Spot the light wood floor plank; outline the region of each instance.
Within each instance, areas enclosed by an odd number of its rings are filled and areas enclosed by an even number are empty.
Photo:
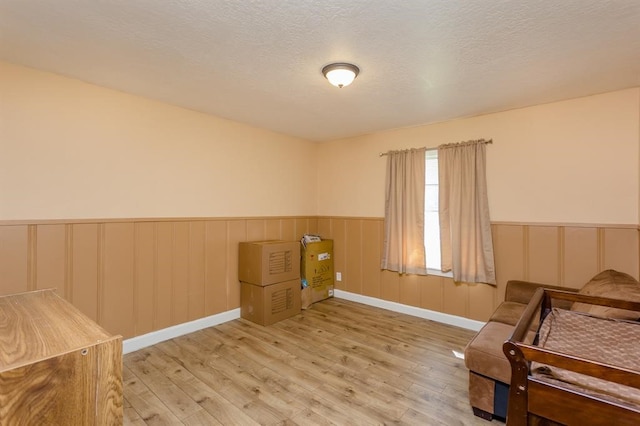
[[[334,423],[309,408],[306,408],[291,419],[298,424],[312,426],[325,426],[336,425]]]
[[[130,406],[126,407],[123,407],[123,411],[124,423],[129,425],[136,426],[142,426],[146,425],[146,424],[135,409]]]
[[[223,397],[206,384],[189,372],[184,366],[179,359],[174,358],[164,353],[157,346],[153,346],[140,351],[146,356],[148,361],[162,372],[205,410],[223,424],[231,424],[240,422],[244,425],[258,424],[249,417],[239,408]]]
[[[184,364],[185,368],[200,380],[237,407],[250,417],[255,421],[261,424],[275,424],[282,419],[281,415],[276,410],[257,398],[253,391],[246,389],[239,383],[231,379],[226,373],[209,364],[210,360],[199,358],[199,352],[190,352],[179,346],[180,338],[171,341],[163,342],[157,345],[161,350],[169,355],[177,358]]]
[[[143,381],[134,374],[126,367],[124,366],[123,373],[124,394],[127,400],[131,403],[131,407],[137,412],[144,423],[148,425],[164,425],[181,424],[179,420],[171,411],[164,402],[159,399],[146,385]],[[131,412],[128,417],[132,416]]]
[[[204,409],[199,410],[183,420],[183,424],[186,426],[213,426],[224,425],[212,416]]]
[[[133,356],[127,364],[129,368],[138,378],[144,382],[151,392],[153,392],[172,412],[179,420],[183,420],[202,409],[189,395],[188,395],[177,386],[162,372],[147,361],[147,357],[142,354],[137,354],[137,356]]]
[[[313,305],[300,315],[265,328],[244,320],[236,320],[161,343],[125,356],[125,425],[155,424],[214,425],[346,425],[398,424],[415,425],[491,425],[473,415],[467,399],[468,373],[462,360],[455,358],[452,351],[462,351],[474,332],[340,299],[330,299]]]

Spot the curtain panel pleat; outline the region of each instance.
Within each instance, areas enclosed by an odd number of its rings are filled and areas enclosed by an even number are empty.
[[[426,262],[424,242],[425,171],[425,148],[401,151],[391,151],[387,155],[386,190],[385,202],[384,245],[381,265],[382,269],[404,273],[426,275]]]
[[[493,248],[488,202],[486,178],[486,150],[484,141],[475,141],[465,143],[444,145],[438,148],[439,186],[439,206],[442,271],[452,271],[454,281],[460,282],[496,284]]]

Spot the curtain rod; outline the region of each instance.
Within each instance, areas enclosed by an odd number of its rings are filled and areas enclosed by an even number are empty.
[[[474,142],[488,144],[492,144],[494,140],[490,139],[488,140],[480,139],[478,140],[472,140],[451,144],[444,144],[440,146],[443,146],[470,143]],[[422,147],[427,151],[433,151],[439,149],[436,147],[437,148],[432,148]],[[394,151],[390,151],[383,153],[379,153],[380,157],[388,155],[389,153]],[[419,148],[412,148],[415,149],[421,149]]]

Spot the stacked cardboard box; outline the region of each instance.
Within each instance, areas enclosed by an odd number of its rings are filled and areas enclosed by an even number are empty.
[[[262,325],[269,325],[297,314],[301,312],[300,284],[300,247],[298,242],[276,241],[257,241],[239,243],[239,265],[238,274],[241,285],[241,317]]]
[[[316,242],[308,242],[301,247],[302,254],[301,265],[301,272],[302,282],[306,283],[306,287],[302,290],[303,307],[306,308],[311,304],[328,298],[333,296],[334,288],[334,271],[333,248],[333,240],[323,240]]]

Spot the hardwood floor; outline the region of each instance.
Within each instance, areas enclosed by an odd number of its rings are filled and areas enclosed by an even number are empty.
[[[492,424],[473,416],[467,397],[467,372],[462,360],[455,358],[451,350],[461,351],[474,332],[352,302],[334,298],[315,304],[300,315],[265,327],[240,319],[174,339],[125,355],[124,368],[125,425],[277,425],[339,425],[356,424],[475,425],[488,426]]]

